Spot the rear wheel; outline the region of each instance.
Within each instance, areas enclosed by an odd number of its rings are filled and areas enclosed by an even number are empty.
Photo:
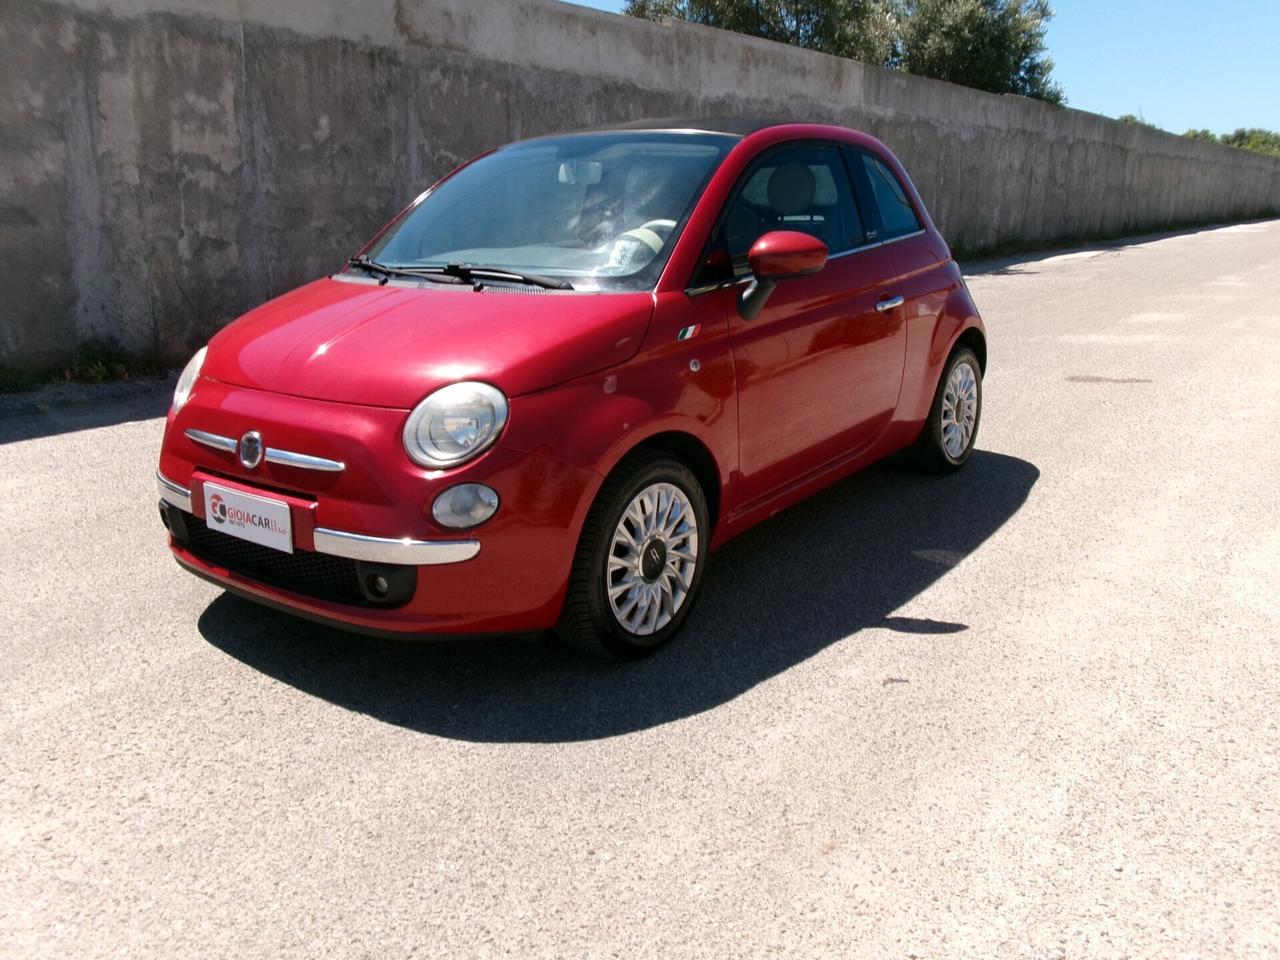
[[[943,371],[928,418],[916,443],[907,451],[909,459],[919,467],[935,472],[949,472],[962,467],[972,453],[982,413],[982,368],[972,350],[963,347],[954,351]]]
[[[696,478],[684,465],[664,455],[645,452],[630,458],[611,475],[601,490],[585,524],[572,571],[568,593],[557,631],[565,641],[584,652],[615,659],[635,658],[655,650],[675,635],[688,615],[701,580],[710,531],[706,498]]]

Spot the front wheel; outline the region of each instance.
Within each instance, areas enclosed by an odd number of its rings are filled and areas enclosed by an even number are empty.
[[[935,472],[950,472],[963,466],[972,453],[982,413],[982,371],[976,356],[969,348],[960,348],[951,355],[941,377],[932,406],[919,438],[907,452],[909,459],[919,467]]]
[[[656,650],[676,633],[688,615],[701,581],[710,534],[710,525],[705,496],[695,476],[684,465],[659,453],[643,453],[628,460],[606,480],[586,521],[573,566],[568,594],[556,632],[569,644],[588,653],[614,659],[636,658]]]

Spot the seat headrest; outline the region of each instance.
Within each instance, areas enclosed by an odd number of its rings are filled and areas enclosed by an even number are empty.
[[[779,216],[787,216],[809,212],[812,208],[816,190],[816,181],[812,171],[808,165],[797,162],[791,162],[780,165],[771,173],[767,186],[767,195],[770,206]]]

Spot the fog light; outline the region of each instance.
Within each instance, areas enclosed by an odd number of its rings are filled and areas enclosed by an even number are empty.
[[[368,582],[369,592],[377,598],[382,599],[386,597],[390,589],[387,579],[381,575],[375,574],[370,576]]]
[[[493,516],[499,505],[499,499],[495,490],[483,484],[467,483],[449,488],[437,497],[432,508],[432,514],[436,522],[447,528],[463,529],[479,525]]]

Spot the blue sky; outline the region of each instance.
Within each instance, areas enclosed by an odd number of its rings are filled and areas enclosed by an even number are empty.
[[[1127,113],[1140,114],[1146,121],[1178,134],[1190,128],[1208,128],[1219,134],[1240,127],[1280,128],[1280,0],[1221,0],[1217,3],[1187,0],[1058,0],[1046,42],[1055,64],[1054,76],[1065,88],[1070,106],[1115,117]],[[586,5],[617,12],[623,0],[575,0]]]

